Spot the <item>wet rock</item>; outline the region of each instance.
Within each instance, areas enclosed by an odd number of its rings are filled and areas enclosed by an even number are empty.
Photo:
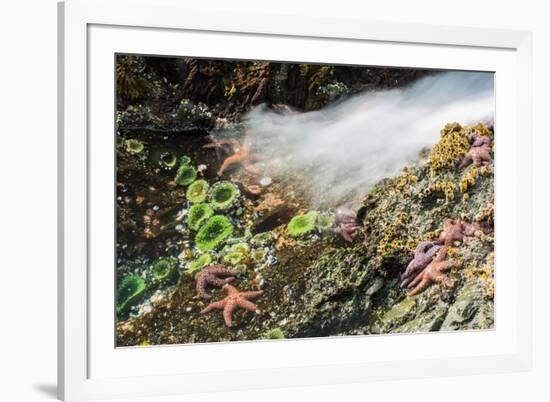
[[[477,315],[476,326],[480,327],[487,320],[482,316],[487,314],[480,311],[486,291],[482,284],[476,279],[472,279],[463,286],[458,293],[454,302],[449,309],[448,313],[441,327],[443,331],[468,329],[472,327],[472,322]]]

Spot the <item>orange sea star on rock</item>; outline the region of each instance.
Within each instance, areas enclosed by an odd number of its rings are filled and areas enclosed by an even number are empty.
[[[459,220],[445,219],[443,223],[443,230],[438,239],[438,242],[446,248],[452,246],[455,241],[462,242],[465,237],[473,237],[477,231],[482,231],[486,234],[489,230],[489,229],[476,222],[477,223],[469,223],[464,220],[460,219]]]
[[[196,283],[196,289],[199,296],[204,299],[208,299],[212,297],[206,293],[206,286],[211,285],[221,287],[235,280],[235,276],[239,274],[239,271],[226,269],[224,265],[220,264],[217,264],[206,267],[195,275]],[[225,277],[223,279],[219,277]]]
[[[263,291],[252,291],[240,292],[234,287],[226,283],[223,287],[227,291],[227,296],[221,300],[210,304],[199,313],[205,314],[215,309],[223,310],[223,315],[226,326],[231,327],[232,325],[232,316],[234,311],[238,308],[242,308],[260,315],[260,310],[250,300],[258,297],[263,294]]]
[[[242,145],[237,139],[231,139],[215,140],[210,143],[203,146],[203,148],[222,148],[226,145],[229,145],[233,154],[225,159],[222,164],[217,173],[220,177],[226,170],[234,165],[240,164],[249,172],[255,175],[260,173],[258,169],[252,163],[256,161],[264,160],[266,156],[252,152],[251,147],[251,143],[249,135],[246,135]]]
[[[453,282],[444,274],[452,269],[452,268],[457,266],[457,262],[453,260],[444,260],[447,251],[446,247],[442,247],[436,257],[428,265],[408,286],[408,288],[413,290],[409,293],[410,297],[421,293],[434,283],[439,283],[444,285],[450,289],[454,286]]]

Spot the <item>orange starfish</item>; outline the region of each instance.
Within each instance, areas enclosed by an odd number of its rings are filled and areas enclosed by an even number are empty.
[[[452,246],[455,241],[462,242],[465,237],[470,237],[474,236],[476,232],[480,230],[484,232],[488,230],[478,223],[469,223],[464,220],[460,219],[456,221],[449,219],[445,219],[443,223],[443,232],[439,235],[438,242],[444,245],[445,248]]]
[[[443,247],[432,261],[408,286],[409,289],[414,288],[408,295],[413,296],[423,292],[425,290],[433,283],[439,283],[451,288],[454,286],[453,282],[444,274],[452,269],[452,268],[457,266],[457,262],[453,260],[444,260],[446,254],[447,248]]]
[[[260,174],[259,170],[253,165],[253,161],[265,160],[265,156],[251,152],[251,142],[248,134],[246,135],[242,146],[239,141],[235,139],[229,139],[215,140],[208,144],[203,146],[203,148],[223,148],[224,145],[229,145],[234,154],[225,159],[222,164],[217,173],[219,177],[229,168],[234,165],[240,164],[249,172],[255,175]]]
[[[263,291],[254,291],[240,292],[234,287],[226,283],[223,287],[227,291],[227,296],[221,300],[210,304],[199,313],[205,314],[215,309],[219,309],[223,310],[223,315],[226,326],[231,327],[232,325],[232,316],[234,311],[238,308],[242,308],[260,315],[260,311],[256,306],[256,305],[248,300],[256,298],[263,294]]]

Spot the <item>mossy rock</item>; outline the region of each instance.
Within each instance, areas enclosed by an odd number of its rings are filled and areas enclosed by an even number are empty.
[[[294,216],[288,224],[287,229],[290,236],[295,237],[305,236],[315,230],[318,213],[317,211],[311,211],[305,214]]]
[[[195,238],[195,243],[198,249],[202,251],[209,251],[214,249],[220,245],[225,240],[233,234],[234,227],[229,218],[222,215],[214,215],[201,227]]]
[[[117,288],[116,309],[118,314],[124,314],[133,306],[137,304],[143,296],[146,289],[146,283],[144,279],[137,275],[129,275],[124,277]]]
[[[229,209],[237,203],[240,196],[240,191],[238,187],[234,184],[230,182],[226,181],[222,181],[215,184],[211,187],[210,192],[209,200],[211,205],[214,210],[219,211],[224,211]]]
[[[188,188],[186,194],[188,200],[192,203],[201,203],[206,199],[209,187],[208,181],[200,179],[193,182]]]
[[[176,174],[175,180],[177,184],[182,186],[186,186],[192,183],[196,179],[197,175],[195,168],[189,165],[181,165],[178,169],[177,173]]]
[[[187,223],[190,229],[197,231],[214,213],[213,209],[207,204],[203,203],[199,203],[193,205],[189,210],[188,214]]]

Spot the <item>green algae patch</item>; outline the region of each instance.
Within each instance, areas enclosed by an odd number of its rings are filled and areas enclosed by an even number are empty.
[[[198,249],[202,251],[209,251],[214,249],[218,246],[225,240],[233,234],[234,227],[230,220],[226,217],[222,215],[214,215],[201,227],[195,238],[195,243]]]

